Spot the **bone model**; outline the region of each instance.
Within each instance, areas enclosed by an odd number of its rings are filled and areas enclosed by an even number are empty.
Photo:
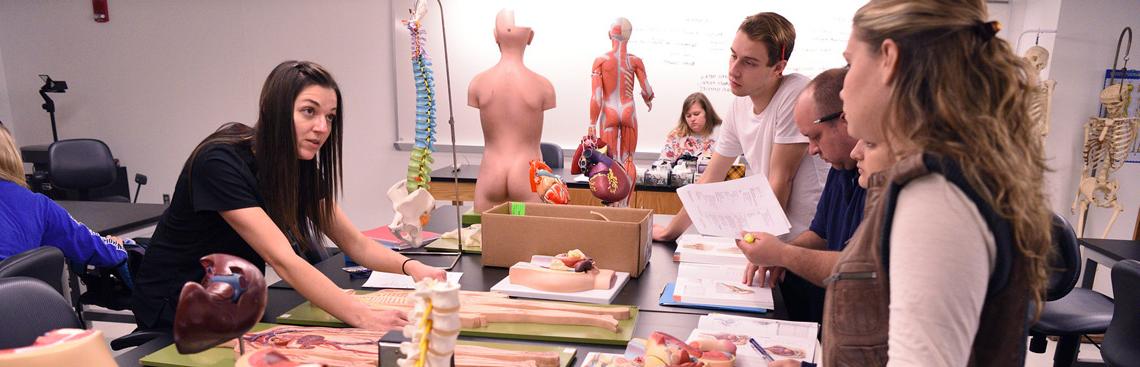
[[[401,21],[409,31],[411,39],[411,58],[413,75],[416,86],[416,114],[415,141],[408,166],[406,179],[389,189],[388,194],[396,214],[388,229],[407,247],[419,247],[422,241],[420,233],[434,207],[434,199],[428,191],[429,187],[432,156],[436,139],[436,100],[435,85],[431,61],[426,49],[426,32],[422,26],[421,21],[426,12],[426,1],[418,1],[409,19]],[[396,189],[401,186],[402,192]]]
[[[626,306],[585,306],[567,303],[510,299],[507,295],[494,292],[459,291],[459,296],[462,306],[458,312],[462,328],[477,328],[484,327],[491,323],[531,323],[561,325],[583,325],[596,327],[615,332],[619,331],[618,320],[626,320],[631,318],[630,309]],[[412,312],[415,305],[407,296],[413,291],[405,290],[386,289],[355,296],[374,309]]]
[[[415,289],[408,297],[415,302],[414,310],[409,314],[409,319],[415,322],[404,326],[403,334],[412,341],[401,343],[400,350],[407,357],[396,362],[401,367],[450,367],[461,325],[458,312],[460,308],[459,287],[458,283],[439,282],[429,278],[418,282]]]
[[[1042,80],[1035,89],[1032,97],[1030,101],[1030,117],[1036,124],[1038,131],[1043,138],[1049,133],[1049,122],[1051,110],[1051,100],[1057,83],[1053,80]],[[1042,47],[1038,46],[1033,46],[1028,49],[1024,57],[1034,68],[1039,75],[1048,65],[1049,55],[1049,51]]]
[[[1082,151],[1083,166],[1077,194],[1072,206],[1072,211],[1080,214],[1077,231],[1078,236],[1083,235],[1087,211],[1090,204],[1103,208],[1112,208],[1113,212],[1101,237],[1107,237],[1110,229],[1124,208],[1118,200],[1119,181],[1110,175],[1122,167],[1127,157],[1129,147],[1135,142],[1140,124],[1140,119],[1126,116],[1132,85],[1121,84],[1110,84],[1100,94],[1100,100],[1108,113],[1105,118],[1093,117],[1085,125],[1084,143]]]

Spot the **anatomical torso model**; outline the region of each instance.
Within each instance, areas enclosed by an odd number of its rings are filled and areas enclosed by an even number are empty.
[[[633,92],[635,77],[640,84],[642,98],[651,110],[654,94],[648,82],[644,65],[641,59],[627,52],[627,45],[632,32],[632,26],[626,18],[618,18],[610,28],[609,35],[612,42],[612,50],[596,58],[593,64],[590,103],[591,133],[595,127],[600,128],[600,137],[609,147],[609,152],[613,159],[625,167],[625,172],[630,175],[632,181],[636,181],[636,172],[633,161],[633,155],[636,150],[638,131]],[[628,196],[615,205],[627,206]]]
[[[494,34],[501,53],[501,59],[495,66],[475,76],[469,85],[468,96],[468,105],[479,109],[484,138],[484,155],[482,159],[475,192],[475,210],[480,212],[506,201],[540,202],[539,196],[530,189],[530,161],[541,160],[540,145],[543,125],[544,111],[555,107],[555,94],[552,84],[544,77],[528,69],[523,63],[523,52],[535,34],[530,28],[514,25],[514,12],[502,9],[497,15]]]

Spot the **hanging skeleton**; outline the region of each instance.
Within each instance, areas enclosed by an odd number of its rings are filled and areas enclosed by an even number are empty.
[[[1073,213],[1079,211],[1078,236],[1082,236],[1089,204],[1104,208],[1113,208],[1113,213],[1101,237],[1107,237],[1109,231],[1123,209],[1118,200],[1119,181],[1110,175],[1123,166],[1129,149],[1136,140],[1137,132],[1140,127],[1140,119],[1127,116],[1132,86],[1122,83],[1114,85],[1117,68],[1114,60],[1112,76],[1107,87],[1100,92],[1100,100],[1105,108],[1106,117],[1092,117],[1085,125],[1084,145],[1082,151],[1083,167],[1077,195],[1072,206]],[[1129,47],[1125,55],[1123,68],[1118,70],[1126,70],[1131,41],[1131,29],[1126,27],[1121,34],[1115,57],[1119,57],[1120,46],[1126,33],[1129,37]]]
[[[1042,80],[1036,88],[1030,102],[1030,117],[1036,124],[1037,129],[1043,140],[1049,131],[1049,122],[1051,111],[1051,102],[1055,87],[1057,81],[1051,80]],[[1026,52],[1024,57],[1035,69],[1039,78],[1041,72],[1047,67],[1050,55],[1048,50],[1042,47],[1036,45],[1029,48]]]
[[[422,228],[428,221],[435,202],[434,198],[428,191],[436,131],[436,100],[435,85],[431,61],[426,49],[426,33],[422,27],[421,20],[426,12],[426,1],[417,1],[415,9],[411,11],[411,18],[402,21],[410,33],[412,46],[411,51],[412,70],[416,86],[416,111],[415,144],[410,157],[406,179],[393,185],[388,191],[388,195],[393,204],[393,208],[397,213],[389,227],[393,234],[407,246],[417,247],[422,243],[421,232]]]

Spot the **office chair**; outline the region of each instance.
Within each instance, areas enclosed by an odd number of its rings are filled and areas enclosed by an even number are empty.
[[[3,330],[4,337],[0,339],[0,350],[31,345],[38,337],[51,330],[62,328],[70,328],[85,329],[66,299],[41,280],[25,277],[0,278],[0,330]]]
[[[1081,259],[1079,253],[1079,243],[1071,226],[1064,218],[1054,214],[1053,223],[1053,241],[1057,255],[1056,261],[1051,267],[1059,270],[1049,277],[1046,302],[1043,308],[1039,320],[1030,329],[1031,340],[1029,350],[1035,353],[1045,353],[1046,346],[1045,336],[1054,335],[1060,338],[1054,354],[1054,366],[1072,366],[1076,361],[1082,335],[1104,333],[1112,317],[1113,303],[1111,299],[1097,292],[1074,286],[1081,269]]]
[[[543,161],[552,169],[561,169],[564,165],[564,158],[562,149],[558,144],[542,142],[540,146]]]
[[[0,278],[19,277],[28,277],[40,280],[53,288],[65,299],[69,298],[69,290],[65,279],[66,275],[65,268],[65,258],[61,250],[55,247],[47,246],[42,246],[12,256],[0,262]]]
[[[1140,283],[1140,261],[1134,260],[1122,260],[1113,266],[1111,273],[1112,286],[1115,299],[1114,313],[1103,342],[1101,353],[1105,363],[1110,367],[1125,366],[1135,366],[1140,364],[1140,312],[1140,292],[1135,285]]]
[[[101,201],[130,202],[129,198],[120,196],[92,198],[90,191],[108,186],[114,183],[117,177],[117,168],[109,148],[102,141],[94,139],[71,139],[54,142],[49,147],[49,172],[52,185],[64,189],[76,190],[79,194],[79,201]]]

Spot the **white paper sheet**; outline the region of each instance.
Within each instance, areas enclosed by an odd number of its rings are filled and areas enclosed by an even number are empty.
[[[373,271],[363,286],[367,288],[384,288],[407,289],[414,289],[415,285],[412,277],[400,274]],[[447,281],[458,283],[462,276],[462,272],[447,272]]]
[[[686,185],[676,191],[699,233],[706,235],[735,238],[739,237],[740,231],[766,232],[778,236],[789,232],[790,224],[764,175],[757,174],[739,179],[715,183]]]

